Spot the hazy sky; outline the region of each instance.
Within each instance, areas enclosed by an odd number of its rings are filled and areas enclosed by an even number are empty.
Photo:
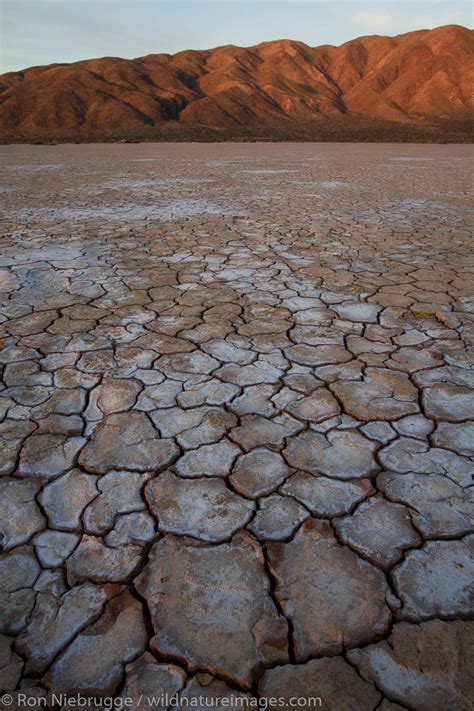
[[[467,0],[0,0],[1,49],[0,72],[55,62],[68,62],[101,56],[137,57],[150,53],[167,52],[172,53],[187,48],[206,48],[226,44],[248,45],[279,38],[299,39],[313,46],[321,44],[338,44],[365,34],[397,34],[415,29],[430,28],[445,24],[472,26],[472,3]]]

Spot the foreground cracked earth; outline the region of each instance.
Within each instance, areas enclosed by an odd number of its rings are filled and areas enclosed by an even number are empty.
[[[217,697],[321,697],[323,707],[340,710],[469,709],[473,688],[468,661],[472,632],[472,506],[470,495],[474,449],[472,261],[470,257],[466,146],[279,145],[168,145],[40,147],[2,147],[1,196],[6,207],[1,244],[2,344],[0,523],[0,665],[1,691],[13,691],[13,710],[20,689],[37,698],[60,692],[132,697],[137,710],[139,694]]]

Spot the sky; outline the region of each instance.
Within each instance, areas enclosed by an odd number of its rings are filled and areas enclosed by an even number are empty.
[[[323,44],[340,44],[361,35],[374,34],[394,35],[417,29],[431,28],[447,24],[457,24],[472,27],[473,15],[471,0],[0,0],[0,73],[53,62],[68,62],[103,56],[117,56],[129,58],[160,52],[172,53],[186,49],[203,49],[229,44],[248,46],[264,41],[285,38],[300,40],[312,46]]]

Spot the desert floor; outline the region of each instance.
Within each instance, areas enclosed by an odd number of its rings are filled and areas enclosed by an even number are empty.
[[[470,246],[469,147],[448,145],[276,144],[123,144],[117,145],[1,146],[0,197],[3,204],[0,273],[1,306],[0,501],[0,677],[5,709],[25,708],[20,699],[64,693],[132,698],[132,709],[146,709],[150,698],[178,693],[184,698],[219,698],[214,709],[278,697],[301,706],[349,710],[470,709],[468,647],[472,626],[469,490],[474,456],[473,273]]]

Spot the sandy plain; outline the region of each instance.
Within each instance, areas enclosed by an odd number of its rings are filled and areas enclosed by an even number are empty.
[[[147,708],[146,698],[164,694],[213,699],[216,709],[268,698],[321,697],[323,709],[469,709],[473,691],[467,652],[472,641],[472,501],[470,493],[474,457],[472,216],[469,147],[448,145],[276,144],[127,144],[121,145],[1,146],[0,197],[3,204],[0,273],[1,306],[0,479],[0,689],[11,694],[9,709],[21,708],[20,693],[40,699],[58,693],[133,698],[132,708]]]

